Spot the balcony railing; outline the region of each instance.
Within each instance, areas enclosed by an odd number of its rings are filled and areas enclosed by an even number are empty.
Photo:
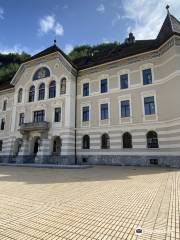
[[[49,123],[44,121],[45,122],[35,122],[25,123],[20,126],[20,131],[21,133],[33,131],[45,131],[49,130]]]

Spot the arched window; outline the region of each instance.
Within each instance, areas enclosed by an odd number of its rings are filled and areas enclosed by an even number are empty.
[[[31,86],[29,90],[29,102],[34,102],[35,94],[35,86]]]
[[[38,100],[44,100],[45,96],[45,84],[43,83],[41,83],[39,87],[39,93]]]
[[[48,68],[46,67],[42,67],[38,69],[35,73],[33,77],[33,81],[48,77],[50,76],[50,72]]]
[[[132,137],[130,133],[127,132],[123,134],[122,138],[123,144],[123,148],[132,148]]]
[[[104,149],[109,149],[110,147],[110,140],[109,135],[105,133],[105,134],[102,135],[101,140],[101,148]]]
[[[90,137],[88,135],[84,135],[83,138],[83,140],[82,145],[83,149],[89,149],[90,147]]]
[[[23,90],[21,87],[18,92],[18,103],[21,103],[22,102],[22,98]]]
[[[1,122],[1,130],[4,130],[5,128],[5,119],[2,119]]]
[[[56,83],[57,82],[53,81],[49,84],[49,98],[55,98],[56,96]]]
[[[60,94],[66,94],[66,78],[62,78],[61,80],[60,89]]]
[[[53,155],[60,155],[61,151],[61,147],[62,143],[61,142],[61,138],[59,137],[55,137],[53,141],[53,147],[52,151]]]
[[[159,148],[158,140],[158,136],[156,132],[154,131],[149,131],[146,136],[147,138],[147,148]]]

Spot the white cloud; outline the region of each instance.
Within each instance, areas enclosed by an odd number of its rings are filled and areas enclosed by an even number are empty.
[[[101,3],[96,9],[96,11],[102,14],[105,13],[105,8],[104,4]]]
[[[0,9],[0,19],[4,19],[4,10],[1,6]]]
[[[156,37],[166,16],[166,10],[165,8],[168,3],[170,6],[170,12],[179,18],[180,16],[180,1],[174,0],[158,0],[160,1],[154,0],[127,0],[122,2],[123,9],[125,16],[123,17],[125,17],[132,21],[132,22],[133,23],[128,26],[128,30],[131,29],[131,30],[134,34],[137,40],[138,39],[151,39]]]
[[[110,42],[107,38],[103,38],[102,41],[104,43],[110,43]]]
[[[54,31],[56,34],[57,35],[63,36],[62,35],[64,34],[64,30],[62,25],[60,23],[56,23],[56,25],[54,27]]]
[[[58,22],[56,20],[54,15],[49,15],[47,16],[46,16],[40,19],[39,23],[40,29],[39,27],[39,31],[41,34],[45,34],[51,31],[55,33],[57,35],[62,36],[64,33],[64,29],[62,25]]]
[[[115,16],[112,21],[112,26],[114,26],[117,22],[121,20],[121,15],[118,13],[116,13]]]
[[[72,51],[74,47],[73,46],[72,44],[66,44],[64,50],[65,53],[68,54]]]
[[[23,46],[20,44],[15,44],[15,45],[11,47],[7,46],[2,46],[4,45],[0,44],[0,53],[5,54],[13,53],[17,53],[22,54],[20,53],[25,52],[31,55],[33,55],[41,51],[43,51],[41,50],[45,48],[43,47],[42,47],[38,49],[33,50],[25,46]]]
[[[5,46],[0,45],[0,53],[4,54],[15,53],[30,52],[30,50],[26,47],[24,47],[19,44],[15,44],[15,45],[11,47]]]
[[[40,31],[44,33],[46,33],[51,30],[53,29],[55,23],[55,19],[54,16],[45,16],[44,18],[40,19],[39,26],[40,24]]]

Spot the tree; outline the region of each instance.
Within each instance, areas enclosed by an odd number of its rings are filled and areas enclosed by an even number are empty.
[[[1,83],[7,81],[9,81],[9,83],[18,69],[21,63],[25,61],[30,58],[30,55],[27,54],[23,52],[21,54],[15,53],[4,54],[0,54],[0,81]]]
[[[83,57],[87,57],[89,56],[94,57],[103,55],[109,52],[117,49],[120,45],[120,43],[116,42],[112,43],[104,43],[92,46],[88,45],[76,46],[69,54],[69,56],[71,60],[75,60]]]

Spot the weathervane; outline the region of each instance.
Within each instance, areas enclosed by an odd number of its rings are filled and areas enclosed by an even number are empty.
[[[169,15],[169,10],[170,6],[168,5],[166,6],[167,12]]]
[[[56,34],[55,32],[54,41],[54,42],[55,47],[57,42],[56,38]]]

